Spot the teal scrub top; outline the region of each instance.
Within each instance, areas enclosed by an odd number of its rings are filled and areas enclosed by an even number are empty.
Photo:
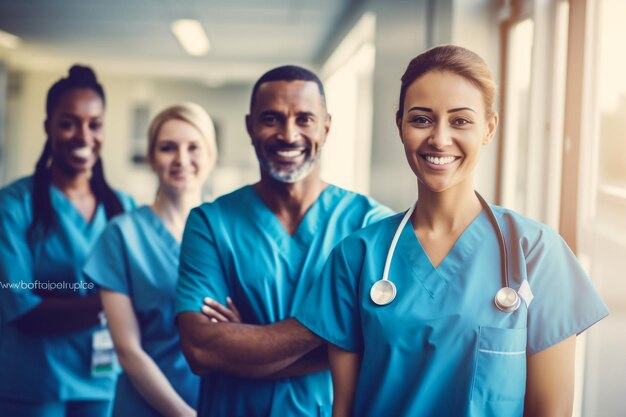
[[[92,334],[101,326],[54,336],[41,336],[22,333],[12,322],[37,306],[41,301],[41,294],[45,294],[45,286],[73,286],[77,290],[65,289],[66,295],[79,297],[95,293],[94,283],[88,283],[82,273],[84,260],[108,222],[103,204],[99,205],[91,222],[86,221],[66,196],[54,186],[49,186],[52,205],[58,219],[52,226],[46,238],[29,245],[26,235],[32,220],[32,176],[15,181],[0,191],[0,398],[30,401],[107,400],[112,398],[116,375],[91,377]],[[129,197],[118,192],[123,207],[128,210],[134,206],[134,201]]]
[[[196,407],[200,379],[192,373],[182,353],[177,329],[174,320],[175,295],[180,245],[149,206],[142,206],[129,213],[115,218],[105,229],[85,265],[84,273],[100,287],[127,295],[131,300],[139,325],[142,349],[153,359],[179,395],[192,407]],[[117,383],[113,416],[159,416],[158,412],[148,404],[138,392],[126,373],[122,373]]]
[[[357,385],[354,416],[426,416],[521,417],[523,413],[527,357],[556,344],[570,336],[581,332],[608,314],[607,308],[564,241],[551,229],[506,209],[492,207],[505,237],[509,260],[509,285],[524,294],[526,301],[513,313],[503,313],[494,306],[494,296],[502,284],[498,241],[492,225],[484,211],[470,224],[438,267],[434,267],[419,242],[410,222],[402,230],[389,271],[389,278],[397,286],[397,296],[390,305],[378,306],[370,300],[370,288],[382,276],[387,253],[402,215],[396,215],[355,233],[340,243],[329,258],[322,275],[295,316],[302,324],[334,345],[362,355],[362,363]]]
[[[227,296],[231,297],[241,313],[243,322],[251,324],[268,324],[291,317],[311,285],[319,276],[326,258],[336,243],[352,232],[391,213],[388,209],[367,197],[329,185],[310,208],[292,237],[262,200],[252,186],[247,186],[193,210],[188,219],[182,244],[177,295],[177,313],[188,311],[200,312],[204,297],[211,297],[225,305]],[[329,371],[274,381],[240,378],[224,374],[210,374],[203,377],[199,403],[199,416],[245,417],[262,416],[307,416],[330,415],[332,392]]]

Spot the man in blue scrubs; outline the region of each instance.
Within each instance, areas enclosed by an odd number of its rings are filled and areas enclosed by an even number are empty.
[[[295,312],[311,285],[320,274],[326,258],[334,246],[348,234],[389,214],[389,210],[371,199],[326,183],[320,179],[320,156],[331,122],[326,106],[323,85],[316,75],[300,67],[287,66],[274,69],[263,75],[253,87],[250,112],[246,119],[247,129],[260,163],[261,178],[258,183],[246,186],[194,210],[189,217],[182,243],[177,298],[177,317],[183,350],[193,370],[203,375],[198,416],[314,416],[331,414],[332,392],[325,348],[321,346],[321,339],[289,317]],[[223,321],[236,318],[222,308],[230,299],[238,307],[243,324]],[[201,313],[205,296],[211,298],[207,302],[212,319]]]

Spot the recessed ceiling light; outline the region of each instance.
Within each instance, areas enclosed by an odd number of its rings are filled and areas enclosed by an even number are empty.
[[[173,22],[171,28],[180,43],[187,53],[193,56],[201,56],[206,54],[210,48],[209,40],[200,22],[192,19],[181,19]]]
[[[14,49],[18,47],[21,41],[20,38],[14,35],[4,31],[0,30],[0,46],[2,46],[10,49]]]

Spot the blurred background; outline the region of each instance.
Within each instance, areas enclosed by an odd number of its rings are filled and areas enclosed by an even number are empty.
[[[412,57],[435,44],[452,43],[467,47],[482,55],[493,70],[500,88],[498,108],[502,119],[497,140],[484,150],[477,177],[477,187],[488,200],[511,208],[552,226],[568,241],[608,303],[612,314],[579,340],[576,416],[626,416],[624,393],[626,369],[626,279],[626,61],[623,40],[626,30],[626,0],[283,0],[0,0],[0,186],[31,173],[44,143],[45,94],[52,83],[64,75],[74,62],[94,67],[107,92],[106,137],[103,152],[107,177],[112,185],[134,195],[140,204],[152,200],[156,184],[144,160],[148,122],[160,109],[180,101],[197,101],[214,119],[218,132],[219,160],[208,190],[213,198],[258,179],[258,165],[244,125],[252,84],[262,73],[278,65],[297,64],[315,70],[325,82],[333,125],[323,157],[323,176],[329,181],[372,196],[398,210],[406,209],[416,196],[415,178],[407,166],[394,122],[401,75]],[[175,34],[182,20],[189,20],[179,31],[191,33],[189,53]]]

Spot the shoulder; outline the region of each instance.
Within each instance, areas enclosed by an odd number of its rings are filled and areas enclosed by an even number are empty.
[[[252,198],[254,198],[254,191],[251,185],[247,185],[227,194],[225,194],[212,201],[203,203],[191,211],[199,215],[209,215],[219,211],[225,211],[229,212],[245,210]]]
[[[391,243],[394,234],[402,219],[402,213],[388,217],[370,225],[360,229],[352,233],[339,242],[335,247],[330,258],[331,262],[345,265],[352,271],[354,275],[358,275],[364,264],[368,260],[379,259],[382,252],[386,253]]]
[[[147,205],[141,205],[143,206],[136,207],[111,219],[107,226],[110,228],[125,229],[133,226],[144,221],[144,220],[147,215],[146,211],[150,209]]]
[[[349,251],[356,247],[360,247],[366,251],[379,249],[381,246],[388,247],[392,240],[393,236],[403,217],[404,213],[398,213],[387,217],[381,220],[357,230],[342,240],[338,246],[345,250]]]
[[[490,205],[490,206],[496,217],[499,221],[501,220],[506,223],[513,225],[517,225],[515,227],[532,230],[537,230],[543,227],[548,227],[542,223],[532,219],[513,210],[503,207],[495,205]]]
[[[192,209],[187,222],[187,226],[192,225],[208,225],[216,222],[221,224],[235,218],[249,218],[252,207],[256,206],[253,201],[255,197],[254,192],[250,184],[234,191],[219,197],[213,201],[203,203],[196,208]]]
[[[30,176],[21,178],[10,183],[4,187],[0,189],[0,199],[3,203],[7,202],[17,201],[21,201],[25,199],[30,199],[30,195],[32,194],[32,176]]]
[[[337,210],[346,212],[352,215],[359,215],[366,219],[371,219],[363,224],[368,224],[374,221],[379,220],[388,216],[394,214],[393,210],[385,206],[372,197],[352,191],[347,190],[338,186],[330,184],[322,195],[326,204],[332,205]]]
[[[127,212],[117,215],[108,222],[106,227],[101,235],[100,240],[104,242],[119,244],[132,248],[136,246],[138,242],[150,241],[150,238],[145,236],[152,236],[150,229],[154,227],[149,217],[151,208],[145,205],[142,205]]]
[[[245,185],[245,186],[223,195],[211,202],[203,204],[204,206],[217,208],[218,207],[224,209],[230,209],[242,207],[242,204],[248,203],[252,200],[259,200],[260,198],[254,189],[252,185]]]
[[[328,199],[333,200],[355,204],[365,207],[374,207],[381,206],[381,204],[373,198],[363,194],[348,190],[336,185],[329,184],[327,188],[322,195]]]
[[[0,189],[0,213],[6,215],[19,216],[21,214],[26,217],[30,217],[32,201],[32,177],[28,176],[17,180]]]
[[[351,235],[356,238],[369,241],[379,239],[380,237],[395,233],[396,230],[404,216],[405,212],[388,215],[387,217],[375,223],[369,225],[355,232]]]
[[[125,211],[129,211],[137,207],[134,198],[130,195],[124,192],[117,189],[113,190],[120,201],[120,202]]]
[[[548,246],[556,244],[561,245],[565,244],[559,233],[547,225],[509,209],[497,206],[491,206],[498,220],[499,224],[508,240],[512,240],[518,244],[523,251],[527,254],[539,246]]]

